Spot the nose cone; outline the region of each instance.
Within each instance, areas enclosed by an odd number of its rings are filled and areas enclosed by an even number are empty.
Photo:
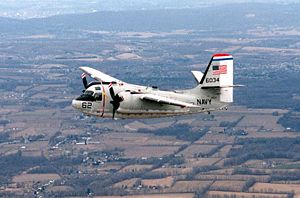
[[[74,99],[73,101],[72,99],[72,107],[76,109],[79,109],[80,107],[80,102]]]

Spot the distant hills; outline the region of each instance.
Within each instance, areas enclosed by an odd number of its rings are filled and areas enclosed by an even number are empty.
[[[167,10],[154,10],[132,11],[105,11],[86,14],[82,14],[62,15],[36,19],[18,20],[6,18],[0,18],[0,33],[2,37],[8,35],[23,35],[40,34],[57,33],[65,31],[90,30],[103,31],[170,31],[176,29],[210,30],[211,29],[227,32],[238,31],[245,29],[254,28],[258,26],[267,27],[273,26],[284,27],[290,26],[295,27],[300,27],[300,11],[300,4],[289,5],[269,4],[258,4],[253,3],[249,4],[228,4],[214,7],[191,9]]]
[[[20,19],[37,18],[43,18],[55,15],[70,14],[91,13],[99,11],[115,11],[138,10],[151,10],[174,9],[183,9],[198,8],[215,6],[219,6],[224,4],[228,4],[228,1],[224,0],[216,0],[212,1],[208,0],[183,0],[185,1],[179,0],[53,0],[49,1],[31,0],[25,0],[21,1],[15,0],[1,0],[0,5],[0,16],[5,17],[16,18]],[[298,1],[294,0],[231,0],[229,4],[245,3],[249,2],[254,3],[273,3],[286,4],[296,2]]]

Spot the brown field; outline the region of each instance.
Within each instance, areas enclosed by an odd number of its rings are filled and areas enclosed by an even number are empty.
[[[123,181],[116,183],[112,186],[115,188],[133,188],[138,179],[139,178],[133,178],[131,179],[123,180]]]
[[[186,157],[186,158],[190,158],[194,157],[194,155],[202,154],[206,154],[210,152],[212,149],[217,147],[217,145],[206,145],[198,144],[194,144],[190,146],[185,149],[178,154],[181,155],[182,155]]]
[[[219,133],[219,131],[216,132],[206,133],[201,139],[195,142],[195,143],[202,144],[208,144],[206,143],[213,144],[218,144],[222,143],[229,144],[233,144],[234,142],[235,137],[234,136],[230,136],[226,135],[223,133]]]
[[[125,156],[129,158],[133,158],[152,157],[163,157],[164,155],[168,155],[174,153],[180,147],[176,146],[133,146],[126,148],[126,150],[124,152]]]
[[[273,166],[278,167],[276,166],[283,164],[281,165],[286,165],[290,162],[289,161],[288,159],[284,159],[276,158],[277,159],[267,160],[249,160],[243,164],[245,165],[245,166],[249,168],[269,168],[273,165],[271,164],[276,164]]]
[[[242,191],[242,189],[245,183],[245,181],[240,181],[228,180],[225,180],[221,181],[216,181],[211,185],[210,189],[214,190],[229,191],[233,191],[237,192]]]
[[[193,198],[194,196],[194,194],[192,193],[177,193],[175,194],[157,194],[141,195],[136,195],[120,196],[94,196],[94,198]]]
[[[228,113],[228,114],[224,116],[225,115],[216,115],[214,118],[219,121],[228,121],[230,122],[238,120],[241,116],[240,114],[236,114]]]
[[[168,188],[172,186],[174,182],[174,177],[170,176],[169,177],[158,179],[143,179],[141,183],[142,183],[143,186],[146,186],[151,187],[156,186],[156,187],[160,186],[164,188],[168,187]]]
[[[75,190],[71,187],[69,186],[52,186],[48,188],[47,187],[47,191],[56,192],[60,192],[71,191]]]
[[[183,165],[183,166],[188,167],[194,167],[205,166],[212,165],[217,162],[217,161],[221,159],[219,158],[189,158],[191,159],[186,159],[184,164]]]
[[[215,164],[217,166],[223,167],[224,165],[225,158],[222,159]]]
[[[25,127],[26,127],[26,123],[24,122],[11,122],[13,123],[8,123],[6,126],[6,128],[16,128],[21,129]]]
[[[286,174],[288,173],[290,174],[299,172],[299,169],[287,169],[271,168],[249,168],[249,170],[254,171],[252,172],[259,171],[266,173],[264,174],[269,174],[269,175],[273,173],[273,172]]]
[[[266,162],[263,160],[249,160],[245,162],[244,165],[249,168],[251,167],[252,168],[262,168]]]
[[[125,129],[132,131],[136,131],[140,129],[146,129],[153,130],[154,128],[152,126],[144,124],[144,123],[138,121],[134,121],[134,122],[129,123],[125,125],[124,126]]]
[[[288,112],[288,110],[284,109],[268,109],[248,108],[244,106],[230,106],[228,110],[229,111],[223,112],[218,112],[218,115],[223,115],[221,116],[227,117],[229,113],[230,114],[237,115],[241,115],[248,114],[246,115],[263,114],[271,114],[276,111],[281,115]]]
[[[14,177],[13,178],[13,182],[17,182],[15,183],[22,182],[36,182],[40,181],[40,182],[44,181],[55,180],[62,178],[57,174],[20,174],[22,175],[18,175]]]
[[[40,151],[44,148],[48,146],[48,141],[36,141],[34,142],[30,142],[30,144],[26,144],[25,147],[26,145],[26,151]]]
[[[174,176],[178,175],[182,175],[190,173],[192,170],[192,168],[179,168],[167,167],[165,168],[159,168],[152,171],[154,172],[158,172],[165,173],[169,175],[174,175]]]
[[[118,145],[118,147],[129,145],[133,145],[135,146],[139,145],[146,146],[160,145],[165,146],[178,146],[187,143],[183,141],[177,140],[173,137],[159,137],[155,136],[152,134],[132,133],[119,133],[111,132],[111,133],[100,136],[98,140],[101,142],[105,143],[108,145],[112,144],[114,145]]]
[[[135,131],[141,129],[147,129],[152,130],[168,127],[172,125],[173,123],[174,125],[174,121],[161,122],[156,124],[145,124],[142,122],[138,121],[134,121],[130,123],[129,123],[124,126],[124,128],[131,131]]]
[[[28,151],[24,150],[26,151],[22,151],[22,156],[37,157],[41,157],[42,156],[42,152],[37,150],[33,150],[29,151],[31,150]]]
[[[232,147],[232,145],[225,145],[224,147],[220,149],[217,153],[216,153],[211,157],[220,157],[218,158],[222,157],[226,157],[228,153]]]
[[[84,130],[76,128],[71,128],[73,129],[66,129],[62,131],[62,134],[65,135],[71,135],[83,133],[81,132]]]
[[[232,175],[234,170],[233,168],[221,168],[223,169],[212,170],[205,173],[205,174],[212,175]]]
[[[296,196],[296,197],[300,197],[300,184],[282,184],[264,183],[257,183],[248,190],[251,192],[255,192],[272,193],[289,193],[294,192]]]
[[[281,125],[277,124],[277,122],[280,117],[281,116],[265,115],[246,115],[238,124],[237,126],[240,127],[245,127],[262,126],[265,128],[263,129],[274,131],[283,131],[284,129]]]
[[[104,166],[101,166],[103,167],[97,169],[97,171],[103,171],[106,172],[104,171],[116,170],[120,170],[122,167],[122,165],[115,163],[113,164],[104,164]]]
[[[261,176],[251,175],[209,175],[199,174],[195,176],[195,179],[204,180],[211,180],[211,181],[215,180],[228,181],[226,182],[230,181],[229,184],[232,181],[246,181],[252,178],[255,178],[256,181],[261,182],[265,182],[269,181],[270,176],[265,175]]]
[[[12,136],[13,138],[24,137],[31,135],[36,135],[38,134],[37,129],[33,127],[28,127],[30,128],[27,128],[23,130],[16,132],[12,133]]]
[[[121,169],[120,172],[134,172],[141,171],[149,169],[153,168],[152,167],[152,165],[131,165],[127,166]]]
[[[300,184],[300,180],[286,181],[288,180],[281,180],[277,181],[273,181],[272,183],[277,184]]]
[[[211,181],[207,181],[193,180],[191,181],[179,181],[175,182],[175,183],[170,190],[172,192],[194,192],[211,184],[213,182]]]
[[[250,133],[246,136],[240,137],[241,138],[276,138],[285,137],[292,138],[299,137],[300,135],[299,133],[295,132],[272,132],[274,131],[270,132],[259,132],[253,131],[251,132],[247,131]]]
[[[234,197],[237,198],[288,198],[288,195],[286,194],[274,194],[258,193],[254,193],[236,192],[232,192],[214,191],[209,191],[207,194],[207,198],[213,198],[217,197],[222,198]]]
[[[9,154],[18,152],[18,148],[19,148],[23,146],[23,144],[3,144],[5,145],[1,145],[0,150],[0,154],[3,155],[9,155]]]

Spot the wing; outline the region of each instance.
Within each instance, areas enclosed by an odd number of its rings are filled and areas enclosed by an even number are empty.
[[[155,102],[162,104],[166,104],[182,107],[198,107],[198,106],[188,103],[173,99],[172,99],[165,97],[152,94],[142,94],[140,98],[142,100],[150,101]]]
[[[87,74],[92,78],[101,82],[122,82],[121,80],[117,79],[106,74],[95,69],[88,67],[79,67],[83,72]]]

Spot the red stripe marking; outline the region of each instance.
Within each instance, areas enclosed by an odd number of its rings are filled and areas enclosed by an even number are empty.
[[[224,54],[221,53],[219,54],[214,54],[213,57],[217,57],[226,56],[232,56],[229,54],[222,53]]]
[[[102,99],[103,102],[102,113],[101,117],[103,117],[105,108],[105,100],[106,96],[104,87],[102,84],[102,90],[103,94],[102,92],[102,97],[103,101]]]

